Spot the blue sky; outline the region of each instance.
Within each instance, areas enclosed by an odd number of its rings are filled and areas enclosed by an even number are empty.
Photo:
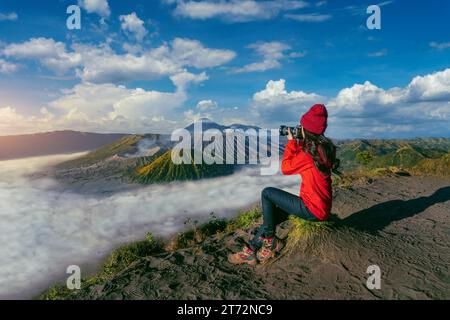
[[[340,137],[375,137],[450,136],[450,2],[441,0],[415,1],[398,0],[381,2],[349,1],[244,1],[224,0],[220,1],[158,0],[152,1],[84,0],[50,1],[1,1],[0,9],[0,134],[67,129],[103,132],[135,132],[168,131],[203,116],[225,123],[240,122],[270,127],[283,123],[294,124],[307,108],[317,102],[326,103],[331,112],[329,135]],[[67,30],[66,25],[66,8],[73,3],[81,6],[82,30]],[[367,6],[378,3],[381,9],[381,30],[369,30],[366,26]]]

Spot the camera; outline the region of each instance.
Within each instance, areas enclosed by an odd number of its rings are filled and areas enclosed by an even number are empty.
[[[280,136],[287,136],[288,134],[288,130],[289,128],[295,140],[296,139],[301,139],[303,138],[302,133],[302,127],[303,126],[299,125],[295,127],[290,127],[282,125],[283,126],[280,126],[279,132]]]

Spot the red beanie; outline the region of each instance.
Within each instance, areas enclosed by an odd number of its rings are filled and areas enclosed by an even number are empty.
[[[327,127],[327,123],[328,113],[325,105],[321,104],[316,104],[306,113],[302,117],[300,122],[303,127],[308,131],[312,133],[320,135],[324,133]]]

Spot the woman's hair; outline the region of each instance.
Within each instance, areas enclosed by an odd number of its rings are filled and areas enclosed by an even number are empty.
[[[336,174],[341,174],[338,170],[340,163],[340,159],[336,159],[336,147],[332,141],[323,135],[318,135],[310,132],[303,128],[305,137],[301,142],[303,150],[304,150],[311,155],[317,168],[324,174],[328,175],[332,172]]]

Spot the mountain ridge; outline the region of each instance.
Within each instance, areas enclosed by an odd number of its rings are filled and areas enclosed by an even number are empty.
[[[59,154],[63,154],[94,150],[106,144],[111,143],[127,135],[125,134],[103,134],[65,130],[63,131],[58,131],[20,135],[0,136],[0,160],[10,160],[22,158]]]

